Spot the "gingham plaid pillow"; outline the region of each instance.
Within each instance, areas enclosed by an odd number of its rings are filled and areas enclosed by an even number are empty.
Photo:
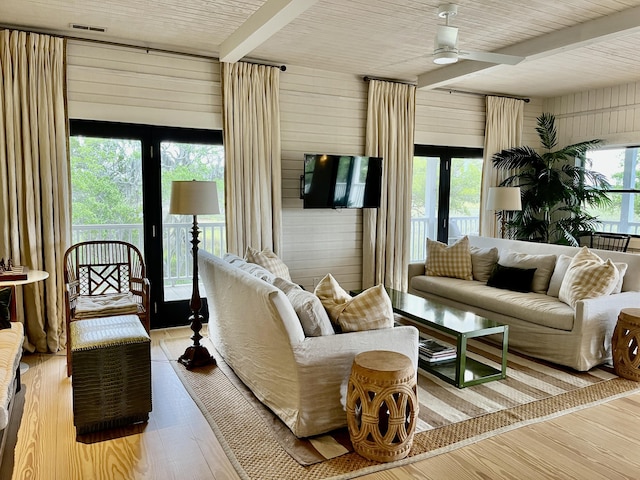
[[[609,258],[605,263],[600,257],[593,253],[586,247],[582,247],[582,249],[573,257],[562,282],[558,296],[559,300],[575,308],[576,303],[580,300],[599,297],[611,294],[618,283],[620,272]]]
[[[394,324],[394,317],[391,302],[386,291],[382,285],[369,288],[355,297],[351,297],[338,283],[331,274],[327,274],[318,284],[314,292],[318,297],[325,308],[332,322],[338,326],[342,332],[350,332],[386,328],[391,328]]]
[[[261,252],[248,246],[245,255],[245,260],[248,262],[260,265],[276,276],[290,281],[291,279],[288,267],[270,248],[264,248]]]
[[[427,238],[426,276],[435,276],[459,278],[465,280],[473,280],[472,271],[472,263],[468,237],[465,236],[451,246]]]

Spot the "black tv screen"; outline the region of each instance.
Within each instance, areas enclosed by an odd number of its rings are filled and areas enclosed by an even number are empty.
[[[304,208],[378,208],[380,204],[382,171],[382,158],[378,157],[314,154],[305,154],[304,165],[304,173],[302,183]]]

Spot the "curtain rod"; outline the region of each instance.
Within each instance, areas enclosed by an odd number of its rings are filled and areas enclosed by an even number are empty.
[[[529,103],[531,99],[527,98],[517,97],[504,95],[494,94],[489,94],[477,92],[465,91],[453,89],[440,88],[436,88],[433,90],[445,91],[451,94],[457,93],[462,94],[482,96],[484,97],[491,96],[503,98],[509,98],[524,101],[525,103]]]
[[[74,40],[107,45],[132,48],[137,49],[144,50],[148,53],[151,51],[185,56],[210,60],[215,60],[220,61],[219,57],[208,55],[183,52],[166,49],[146,47],[143,46],[104,40],[86,38],[55,33],[42,29],[27,29],[0,24],[0,29],[14,30],[29,33],[44,34],[69,40]],[[268,64],[260,61],[246,60],[239,60],[246,63],[269,66],[275,67],[279,68],[283,73],[287,69],[286,65],[278,65]]]
[[[377,77],[368,76],[364,76],[363,81],[367,82],[371,80],[375,80],[402,84],[413,86],[414,86],[418,85],[414,82],[404,81],[394,79],[390,79]]]

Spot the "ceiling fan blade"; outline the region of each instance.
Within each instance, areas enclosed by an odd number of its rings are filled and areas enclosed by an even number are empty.
[[[458,33],[458,27],[444,26],[437,26],[437,31],[435,39],[435,49],[444,48],[453,49],[457,49]]]
[[[459,54],[463,59],[467,59],[489,63],[502,64],[515,65],[525,60],[525,57],[510,55],[496,53],[486,52],[466,52],[460,51]]]

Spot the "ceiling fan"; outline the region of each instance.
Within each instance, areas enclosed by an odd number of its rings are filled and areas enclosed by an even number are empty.
[[[460,58],[490,63],[501,64],[516,65],[525,59],[525,57],[487,52],[474,52],[462,51],[458,49],[458,28],[449,25],[450,19],[456,16],[458,12],[458,5],[449,3],[440,5],[438,9],[438,16],[445,19],[445,25],[438,25],[434,45],[433,62],[437,64],[449,64],[456,63]]]

